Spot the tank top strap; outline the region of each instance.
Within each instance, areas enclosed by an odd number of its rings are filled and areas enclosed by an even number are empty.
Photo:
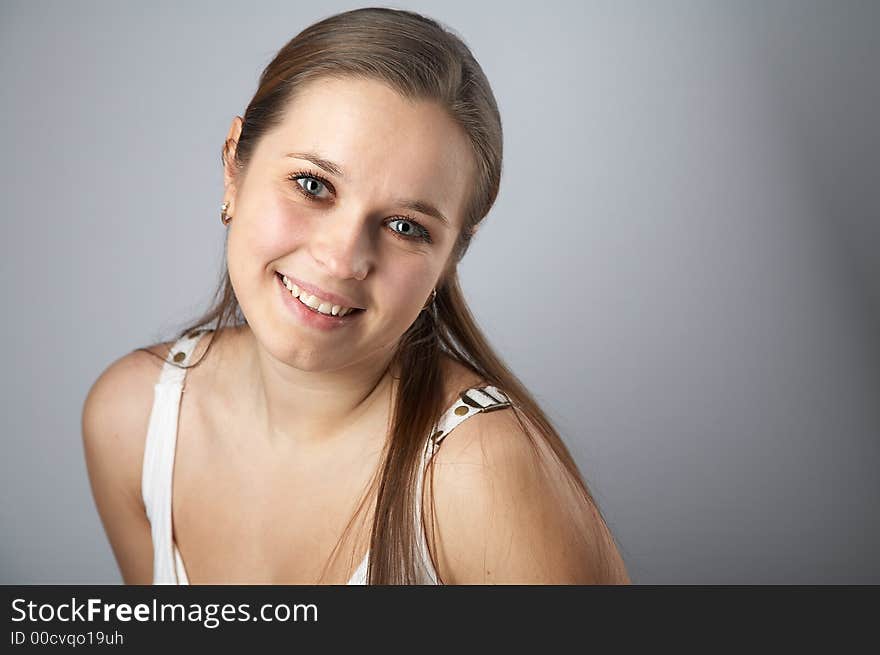
[[[149,421],[144,453],[141,489],[147,517],[150,523],[154,552],[154,583],[174,583],[177,579],[174,563],[171,508],[173,467],[176,447],[180,401],[188,365],[197,343],[208,330],[195,330],[177,340],[170,349],[157,382],[154,386],[154,399]]]
[[[452,404],[441,417],[431,437],[431,445],[435,451],[439,446],[441,441],[456,427],[465,420],[479,413],[500,410],[511,406],[511,402],[507,395],[495,386],[487,385],[486,386],[470,388],[460,394],[459,399]]]
[[[177,340],[172,346],[164,364],[159,379],[160,384],[182,382],[186,374],[186,368],[181,368],[188,364],[191,356],[197,344],[201,338],[208,330],[194,330]]]

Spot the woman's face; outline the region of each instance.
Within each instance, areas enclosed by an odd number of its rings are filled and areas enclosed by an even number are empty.
[[[459,233],[466,194],[473,183],[473,162],[467,138],[437,104],[408,101],[378,81],[326,79],[313,81],[289,107],[282,124],[260,140],[245,173],[238,174],[227,164],[225,199],[230,201],[227,252],[230,278],[245,317],[256,338],[274,357],[303,370],[336,370],[353,364],[385,361],[437,286]],[[327,320],[303,306],[281,284],[279,273],[349,300],[348,304],[365,309],[340,319]],[[228,137],[237,142],[242,121],[236,116]],[[431,206],[447,220],[432,215]]]

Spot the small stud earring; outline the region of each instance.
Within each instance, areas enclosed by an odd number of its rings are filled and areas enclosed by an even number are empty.
[[[221,221],[224,225],[228,225],[232,218],[232,215],[227,214],[227,210],[229,206],[229,201],[224,201],[221,205]]]

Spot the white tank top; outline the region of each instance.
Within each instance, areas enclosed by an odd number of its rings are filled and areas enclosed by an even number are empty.
[[[148,519],[150,523],[154,555],[153,566],[153,584],[189,584],[184,564],[172,532],[172,477],[176,447],[179,408],[186,370],[175,365],[186,366],[199,340],[209,330],[195,330],[177,341],[172,347],[154,389],[154,398],[145,445],[142,478],[142,494]],[[420,500],[425,468],[445,436],[461,422],[480,412],[501,409],[511,406],[508,397],[493,385],[468,389],[446,410],[426,441],[420,463],[415,498]],[[416,502],[416,529],[419,536],[419,557],[417,561],[418,584],[438,584],[437,575],[428,552],[426,536],[421,521],[421,502]],[[352,585],[365,585],[369,557],[369,550],[347,584]]]

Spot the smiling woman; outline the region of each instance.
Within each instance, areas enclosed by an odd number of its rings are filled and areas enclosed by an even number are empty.
[[[613,537],[564,442],[530,393],[496,355],[467,308],[456,270],[477,228],[495,202],[501,178],[502,126],[494,96],[482,70],[462,41],[430,18],[406,11],[368,7],[332,16],[303,30],[280,50],[262,73],[258,90],[241,117],[234,117],[222,149],[224,188],[220,217],[227,228],[226,264],[214,306],[166,343],[138,349],[111,364],[92,387],[83,410],[84,441],[94,497],[126,583],[499,583],[610,584],[630,581]]]

